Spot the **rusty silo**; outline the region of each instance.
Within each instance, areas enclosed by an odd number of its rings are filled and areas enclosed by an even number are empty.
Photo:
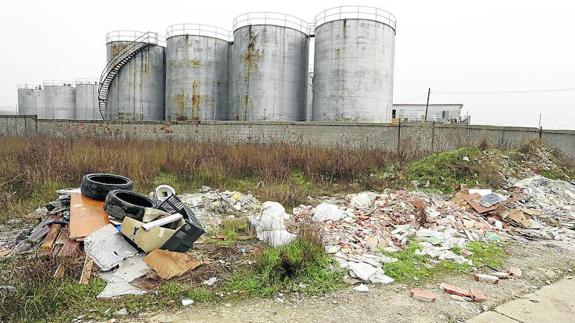
[[[18,111],[19,115],[35,115],[39,116],[43,114],[43,110],[45,107],[44,92],[42,86],[26,84],[22,84],[18,86]]]
[[[45,105],[45,110],[46,114],[42,116],[45,119],[55,119],[74,120],[75,118],[76,104],[75,86],[74,88],[71,82],[50,80],[48,81],[44,81]]]
[[[94,79],[76,79],[76,120],[102,120],[102,117],[98,107],[98,80]]]
[[[229,53],[231,33],[227,30],[212,26],[197,24],[179,24],[168,27],[166,35],[167,39],[166,58],[166,88],[165,119],[172,121],[199,120],[227,120],[228,110]]]
[[[305,120],[306,86],[308,74],[309,52],[309,24],[302,19],[293,16],[277,13],[256,12],[244,14],[235,18],[234,23],[233,41],[230,66],[230,120],[258,121],[265,120],[281,120],[290,121]]]
[[[313,97],[313,120],[318,121],[390,122],[393,100],[394,42],[396,31],[396,19],[391,13],[379,8],[356,6],[347,6],[327,9],[315,17],[315,43]]]
[[[101,80],[105,90],[100,92],[100,99],[105,99],[107,119],[115,120],[164,120],[165,84],[165,48],[157,33],[149,32],[125,31],[114,31],[107,34],[107,51],[108,65],[102,76]],[[105,77],[110,73],[118,73],[109,78]]]

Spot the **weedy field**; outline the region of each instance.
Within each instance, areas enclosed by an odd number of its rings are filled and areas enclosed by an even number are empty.
[[[450,194],[461,183],[482,187],[500,187],[508,177],[526,177],[536,173],[552,178],[572,180],[575,174],[575,165],[557,153],[533,142],[514,150],[502,150],[485,144],[432,154],[416,160],[405,160],[392,153],[373,150],[347,149],[342,147],[324,148],[285,144],[241,144],[233,145],[162,140],[155,141],[75,138],[65,139],[0,137],[0,224],[23,216],[56,197],[55,190],[67,187],[76,187],[86,173],[104,172],[121,174],[132,178],[136,184],[135,190],[146,194],[158,184],[169,184],[179,192],[194,192],[204,185],[219,189],[250,192],[261,201],[276,201],[290,209],[301,204],[313,204],[314,198],[326,195],[342,195],[368,190],[381,191],[385,189],[413,189]],[[215,302],[241,297],[268,297],[283,291],[319,295],[346,287],[342,272],[332,270],[336,265],[324,250],[321,233],[311,224],[304,224],[297,228],[298,239],[277,249],[260,244],[249,231],[246,219],[226,220],[221,223],[218,232],[207,232],[205,242],[195,251],[234,264],[218,271],[210,265],[202,266],[192,276],[162,283],[155,294],[125,297],[117,300],[103,301],[94,299],[106,283],[95,277],[87,287],[77,284],[80,262],[66,263],[67,273],[63,279],[53,279],[53,272],[59,264],[48,256],[39,257],[31,263],[27,258],[11,257],[0,260],[0,270],[16,288],[16,292],[0,294],[0,320],[43,320],[48,316],[55,320],[68,320],[88,309],[92,318],[110,318],[118,309],[125,308],[131,313],[177,306],[183,298],[190,298],[197,302]],[[400,261],[385,266],[385,271],[398,282],[415,285],[450,275],[468,273],[473,268],[444,261],[431,267],[429,258],[415,254],[415,244],[395,255]],[[475,254],[474,266],[499,266],[505,259],[504,245],[472,243],[467,248]],[[217,288],[206,288],[201,281],[216,275],[223,281]],[[246,257],[240,250],[244,245],[253,251]]]

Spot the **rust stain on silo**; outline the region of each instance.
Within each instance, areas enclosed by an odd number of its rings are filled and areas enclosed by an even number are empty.
[[[199,120],[200,111],[201,97],[199,93],[199,81],[195,80],[194,80],[192,84],[192,119],[195,120]]]

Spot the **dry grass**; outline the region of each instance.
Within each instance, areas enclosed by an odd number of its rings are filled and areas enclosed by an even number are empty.
[[[0,206],[19,205],[26,202],[23,197],[47,198],[46,193],[54,194],[52,189],[65,186],[78,186],[83,175],[95,172],[107,172],[120,174],[133,178],[136,190],[144,192],[161,183],[171,184],[180,191],[197,189],[203,185],[219,188],[251,191],[260,199],[277,201],[289,207],[304,202],[308,195],[333,193],[338,191],[359,189],[375,185],[369,174],[386,168],[397,161],[395,155],[377,151],[311,147],[297,144],[243,144],[201,143],[188,141],[68,138],[20,138],[0,137],[0,186]]]

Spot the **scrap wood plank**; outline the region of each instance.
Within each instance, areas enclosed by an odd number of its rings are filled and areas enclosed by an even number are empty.
[[[108,216],[103,207],[105,202],[94,200],[82,195],[81,193],[71,193],[70,220],[70,239],[82,239],[89,235],[93,232],[109,224]]]
[[[475,194],[468,194],[463,196],[464,200],[478,213],[481,214],[496,210],[497,209],[497,205],[492,206],[487,208],[480,205],[479,201],[481,197],[478,193],[473,193]]]
[[[86,285],[89,284],[92,271],[94,262],[93,261],[90,257],[86,256],[83,268],[80,279],[80,284]]]
[[[45,253],[49,253],[51,252],[60,232],[62,225],[63,224],[55,223],[50,226],[50,228],[41,245],[41,250]],[[56,217],[58,218],[54,221],[60,221],[64,219],[61,217]]]
[[[38,226],[36,226],[30,234],[27,240],[28,240],[34,243],[38,243],[39,242],[46,236],[50,229],[50,226],[46,225],[49,223],[57,220],[58,216],[54,215],[50,215],[50,216],[45,217]]]
[[[53,277],[56,278],[63,278],[65,273],[65,266],[63,264],[59,264],[55,272],[54,273]]]

